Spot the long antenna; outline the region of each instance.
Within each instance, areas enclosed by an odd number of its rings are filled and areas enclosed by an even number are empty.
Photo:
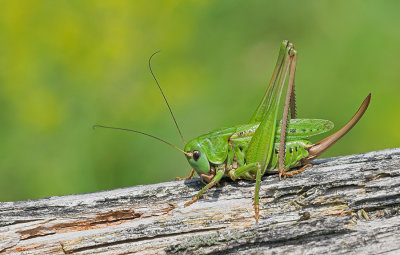
[[[154,74],[151,67],[151,60],[154,55],[160,52],[161,51],[157,51],[151,55],[149,59],[149,68],[152,75],[163,97],[167,105],[174,122],[176,126],[181,137],[183,143],[186,144],[185,140],[184,139],[181,131],[178,125],[174,115],[168,102]]]
[[[113,127],[100,125],[94,125],[93,128],[94,129],[98,127],[101,128],[113,129],[118,130],[127,131],[136,133],[140,134],[145,135],[158,140],[165,143],[178,150],[182,152],[187,155],[187,156],[192,157],[192,153],[186,152],[174,145],[160,138],[143,132],[135,130],[128,129],[122,128]]]

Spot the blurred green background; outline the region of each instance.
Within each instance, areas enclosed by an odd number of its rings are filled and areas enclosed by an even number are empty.
[[[327,157],[396,147],[400,145],[399,119],[400,93],[400,28],[400,1],[145,1],[62,1],[0,1],[0,201],[19,200],[93,191],[172,180],[176,176],[185,176],[190,168],[184,156],[164,144],[143,136],[108,130],[91,130],[94,123],[141,130],[161,137],[183,147],[165,104],[149,72],[147,62],[150,55],[157,50],[163,51],[153,59],[153,68],[178,120],[187,141],[214,128],[243,123],[249,120],[265,90],[274,66],[281,40],[288,39],[294,43],[299,55],[296,76],[298,117],[330,119],[338,127],[344,124],[354,113],[368,93],[372,92],[372,102],[365,116],[352,131],[322,156]]]

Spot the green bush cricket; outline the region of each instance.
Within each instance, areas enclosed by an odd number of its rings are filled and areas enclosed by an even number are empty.
[[[184,153],[192,169],[188,177],[176,179],[181,180],[191,179],[195,171],[205,185],[191,201],[187,202],[184,206],[189,206],[200,198],[204,192],[218,183],[224,175],[229,177],[233,180],[240,179],[255,180],[254,206],[256,222],[259,218],[259,194],[261,177],[268,172],[279,172],[279,178],[291,177],[304,171],[307,167],[311,166],[310,162],[320,155],[349,131],[361,118],[369,105],[371,94],[367,96],[354,116],[340,129],[330,136],[314,144],[308,141],[309,137],[329,131],[333,128],[333,123],[327,120],[313,119],[296,119],[295,90],[295,75],[297,59],[297,53],[293,45],[287,41],[283,41],[280,50],[277,62],[268,87],[258,107],[247,124],[217,129],[193,139],[186,144],[171,109],[161,88],[151,69],[150,62],[155,53],[149,59],[150,70],[165,100],[185,146],[184,151],[172,144],[152,135],[135,130],[96,125],[94,127],[108,128],[129,131],[146,135],[166,143]],[[282,119],[278,122],[278,112],[280,108],[280,100],[286,84],[287,86]]]

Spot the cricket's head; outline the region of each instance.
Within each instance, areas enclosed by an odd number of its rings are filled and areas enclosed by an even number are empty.
[[[187,159],[189,163],[193,168],[199,175],[201,174],[208,173],[210,169],[210,164],[204,149],[203,149],[198,140],[199,139],[193,139],[187,143],[184,149],[185,154]]]

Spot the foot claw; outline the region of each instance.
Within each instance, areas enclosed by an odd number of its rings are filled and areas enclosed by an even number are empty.
[[[288,173],[285,172],[288,170],[284,169],[281,171],[279,171],[279,178],[280,180],[282,175],[283,176],[285,180],[288,177],[292,177],[303,172],[305,169],[312,166],[311,164],[306,164],[308,165],[304,165],[301,169],[297,170],[293,170]]]
[[[175,177],[175,181],[183,181],[191,179],[192,178],[188,176],[186,177],[182,177],[184,178],[179,177]]]
[[[279,170],[279,176],[278,174],[279,178],[280,181],[282,176],[283,176],[285,180],[286,178],[287,173],[286,175],[287,170],[285,169],[281,169],[283,170]]]
[[[194,169],[192,169],[189,174],[188,176],[182,178],[180,177],[176,177],[175,180],[178,181],[187,180],[192,178],[194,174]]]
[[[255,217],[254,215],[256,222],[257,224],[259,219],[260,218],[259,211],[259,205],[254,205],[255,213]]]
[[[189,206],[195,202],[200,198],[196,196],[192,199],[192,200],[185,203],[184,206],[185,207]]]

